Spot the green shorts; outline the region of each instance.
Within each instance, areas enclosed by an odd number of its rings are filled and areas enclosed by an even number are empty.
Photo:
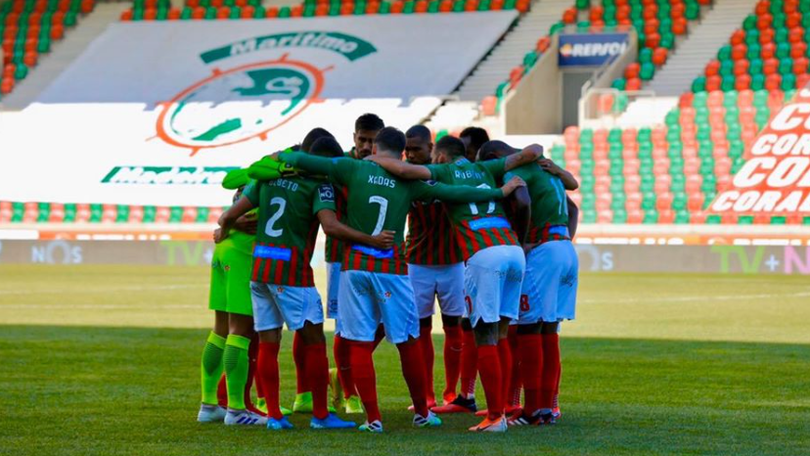
[[[212,262],[209,302],[209,308],[212,310],[251,316],[253,315],[250,287],[250,282],[252,270],[252,255],[242,249],[234,248],[234,242],[230,239],[226,239],[215,247]]]

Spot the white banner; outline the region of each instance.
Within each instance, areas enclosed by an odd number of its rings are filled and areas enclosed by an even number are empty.
[[[320,126],[332,131],[346,149],[350,148],[354,119],[367,111],[379,114],[387,124],[405,128],[424,119],[457,86],[502,35],[517,15],[514,11],[458,14],[372,16],[279,20],[114,23],[40,95],[38,101],[21,112],[0,112],[0,200],[151,205],[226,205],[231,197],[217,186],[228,168],[246,165],[265,154],[298,143],[310,128]]]

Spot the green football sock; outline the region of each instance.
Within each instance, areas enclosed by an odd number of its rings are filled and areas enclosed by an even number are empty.
[[[248,377],[249,366],[248,349],[251,339],[232,334],[227,337],[224,353],[224,366],[226,377],[226,381],[228,396],[228,407],[232,409],[241,410],[245,410],[244,392]]]
[[[223,371],[223,353],[226,343],[226,339],[218,335],[212,331],[209,335],[202,354],[201,367],[201,377],[202,403],[215,406],[218,402],[217,397],[217,387]]]

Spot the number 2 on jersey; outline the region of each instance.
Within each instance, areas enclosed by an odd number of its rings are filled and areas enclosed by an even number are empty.
[[[274,226],[277,221],[282,217],[284,212],[286,208],[286,202],[283,198],[277,197],[271,198],[270,204],[271,206],[276,205],[280,206],[275,214],[268,220],[266,225],[265,230],[266,235],[273,237],[280,237],[283,233],[283,229],[275,229]]]

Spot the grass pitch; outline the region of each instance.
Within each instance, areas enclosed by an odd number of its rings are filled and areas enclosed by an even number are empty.
[[[409,401],[394,347],[384,343],[375,355],[386,434],[375,437],[354,432],[308,431],[306,416],[293,417],[297,430],[276,435],[263,429],[226,428],[220,425],[199,425],[194,421],[199,401],[199,357],[212,316],[207,310],[207,268],[14,266],[3,265],[0,274],[0,455],[208,455],[215,454],[386,455],[521,454],[602,455],[810,455],[810,284],[805,277],[702,275],[582,274],[578,321],[564,324],[562,342],[564,375],[561,398],[563,417],[556,427],[510,429],[506,435],[473,435],[465,429],[477,421],[469,416],[448,416],[442,429],[415,430],[410,427]],[[287,333],[282,354],[282,400],[290,405],[295,383]],[[436,370],[437,389],[443,386],[442,371]],[[437,350],[437,367],[441,366],[441,350]]]

